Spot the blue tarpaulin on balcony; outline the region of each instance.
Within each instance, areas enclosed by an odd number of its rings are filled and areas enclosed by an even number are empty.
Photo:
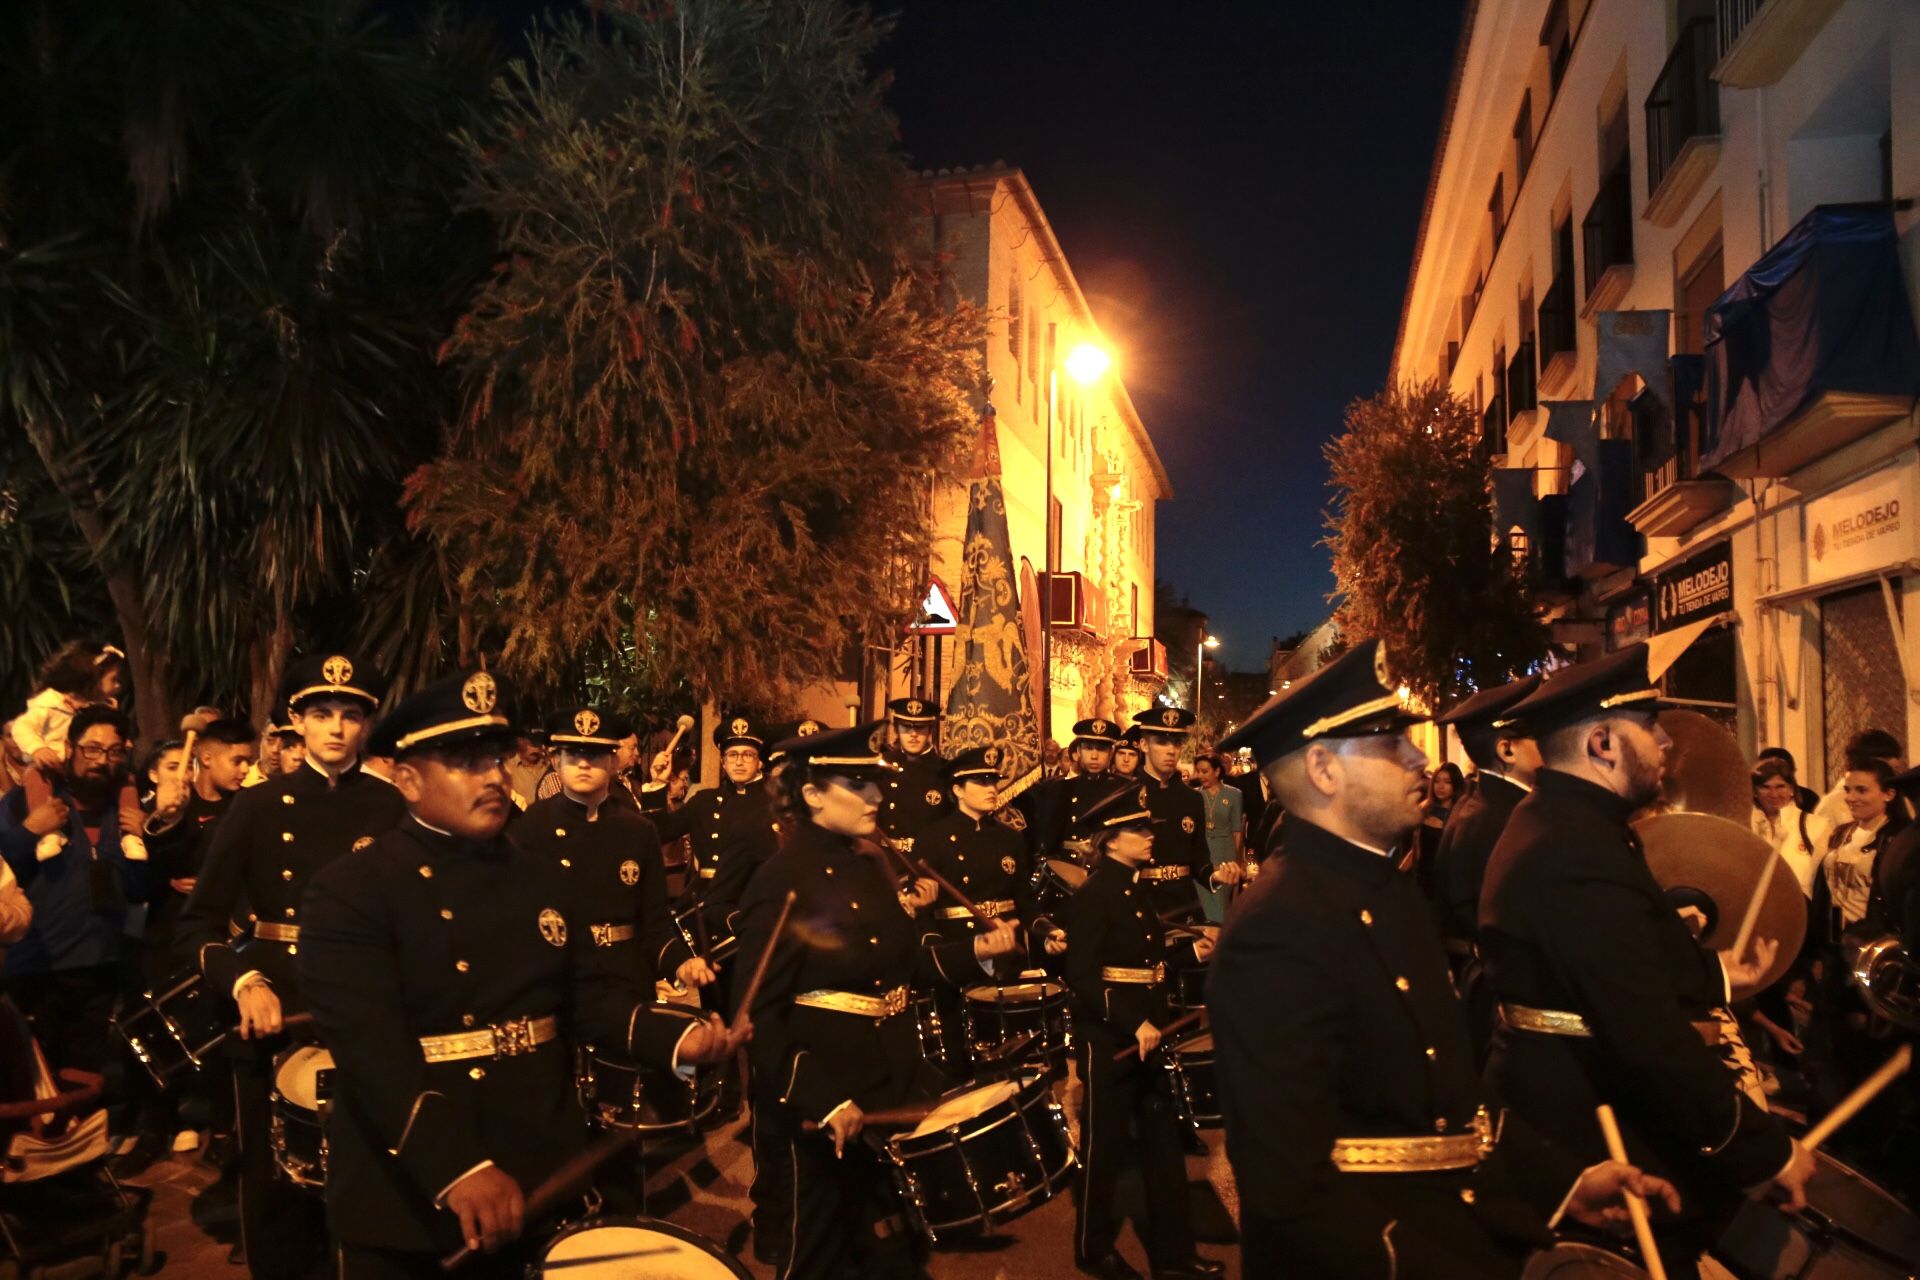
[[[1885,205],[1829,205],[1814,209],[1707,309],[1704,326],[1708,407],[1703,465],[1710,468],[1758,444],[1822,393],[1837,391],[1879,395],[1920,395],[1920,345],[1902,272],[1891,209]]]

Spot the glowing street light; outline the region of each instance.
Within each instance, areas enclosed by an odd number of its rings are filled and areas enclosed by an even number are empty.
[[[1203,631],[1196,647],[1196,670],[1194,692],[1194,710],[1197,717],[1200,709],[1202,684],[1204,673],[1204,650],[1209,649],[1217,649],[1221,643],[1219,637]]]
[[[1044,446],[1045,455],[1044,508],[1047,580],[1044,615],[1050,615],[1053,574],[1059,570],[1055,560],[1055,534],[1053,520],[1053,437],[1058,371],[1057,367],[1048,371],[1048,378]],[[1109,354],[1093,342],[1081,341],[1066,356],[1065,367],[1069,377],[1082,386],[1090,385],[1103,377],[1111,365]],[[1053,696],[1051,665],[1051,617],[1046,616],[1042,631],[1042,675],[1043,699],[1040,711],[1042,741],[1050,740]]]
[[[1100,379],[1110,368],[1111,358],[1105,350],[1091,342],[1082,342],[1074,347],[1066,358],[1066,368],[1069,376],[1082,385],[1088,385]]]

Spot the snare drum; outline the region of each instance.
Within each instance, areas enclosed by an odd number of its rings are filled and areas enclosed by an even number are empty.
[[[991,1057],[1009,1040],[1030,1032],[1035,1040],[1011,1061],[1049,1061],[1063,1065],[1071,1047],[1067,989],[1062,983],[1041,977],[1008,985],[980,985],[964,991],[966,1038],[974,1054]]]
[[[1019,1078],[955,1090],[943,1096],[937,1109],[909,1133],[888,1138],[885,1148],[900,1180],[910,1213],[930,1241],[938,1244],[941,1234],[969,1228],[989,1229],[1048,1199],[1071,1179],[1076,1162],[1064,1114],[1052,1097],[1045,1072],[1030,1070]]]
[[[580,1104],[591,1122],[599,1126],[643,1134],[654,1134],[691,1130],[714,1113],[721,1095],[721,1072],[717,1067],[700,1066],[689,1079],[665,1067],[635,1061],[588,1045],[578,1051],[576,1084]]]
[[[1891,1194],[1822,1151],[1813,1152],[1818,1167],[1807,1188],[1808,1208],[1792,1215],[1756,1201],[1745,1201],[1710,1253],[1740,1275],[1795,1280],[1877,1280],[1914,1275],[1920,1268],[1920,1219]]]
[[[287,1050],[276,1058],[270,1104],[270,1141],[275,1163],[284,1179],[298,1186],[316,1189],[325,1187],[328,1153],[324,1129],[324,1113],[331,1090],[329,1078],[335,1064],[330,1053],[317,1045],[304,1045]]]
[[[1595,1246],[1572,1242],[1558,1242],[1550,1249],[1536,1252],[1528,1258],[1521,1280],[1615,1280],[1628,1277],[1647,1277],[1649,1273],[1619,1255]]]
[[[973,1058],[967,1042],[963,1020],[952,1011],[956,1002],[943,991],[914,991],[910,998],[910,1007],[915,1019],[922,1057],[949,1078],[959,1080],[969,1079],[973,1072]]]
[[[1219,1127],[1224,1123],[1217,1088],[1213,1037],[1208,1033],[1182,1040],[1163,1056],[1173,1081],[1175,1096],[1184,1115],[1198,1127]]]
[[[543,1274],[566,1277],[570,1280],[751,1280],[750,1273],[712,1242],[668,1221],[640,1217],[598,1216],[565,1227],[546,1244],[538,1261],[528,1268],[528,1280],[539,1280]]]
[[[184,1073],[197,1071],[204,1059],[228,1036],[231,1020],[225,1001],[204,983],[199,972],[191,972],[113,1018],[110,1023],[159,1087],[166,1090]]]
[[[1051,914],[1062,909],[1067,899],[1085,883],[1089,872],[1075,861],[1058,858],[1048,858],[1044,862],[1038,878],[1037,897],[1041,911]]]
[[[694,914],[702,909],[698,903],[679,908],[672,913],[673,922],[686,946],[693,955],[706,957],[710,964],[717,964],[731,957],[738,947],[738,938],[734,934],[716,935],[710,929],[706,947],[702,949],[698,924]]]

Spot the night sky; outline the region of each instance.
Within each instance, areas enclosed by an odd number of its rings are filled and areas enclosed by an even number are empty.
[[[891,97],[914,165],[923,169],[1000,161],[1024,169],[1118,356],[1118,367],[1166,465],[1177,497],[1158,509],[1158,575],[1210,616],[1231,668],[1263,670],[1271,637],[1316,625],[1328,613],[1328,552],[1318,545],[1328,494],[1321,444],[1338,429],[1347,402],[1380,389],[1386,375],[1460,22],[1461,0],[1369,0],[1353,5],[1157,4],[1063,0],[908,0],[880,62],[897,74]]]

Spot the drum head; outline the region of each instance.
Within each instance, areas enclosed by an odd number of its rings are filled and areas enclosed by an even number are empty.
[[[317,1046],[307,1045],[294,1048],[280,1055],[275,1066],[275,1088],[277,1093],[289,1102],[310,1111],[318,1111],[320,1103],[317,1082],[318,1072],[333,1069],[334,1061],[329,1051]]]
[[[647,1218],[594,1218],[562,1231],[547,1246],[535,1274],[552,1267],[552,1274],[578,1280],[750,1280],[749,1274],[703,1237],[667,1222]]]
[[[1086,869],[1073,862],[1061,859],[1046,859],[1047,866],[1051,875],[1070,890],[1077,890],[1085,883],[1088,873]]]
[[[969,988],[963,993],[966,1000],[994,1004],[1012,1004],[1029,1005],[1043,1002],[1051,998],[1064,996],[1065,989],[1062,984],[1052,981],[1034,981],[1001,986],[985,985]]]
[[[1214,1042],[1212,1033],[1208,1032],[1179,1042],[1174,1048],[1175,1056],[1211,1056],[1214,1051]]]
[[[1604,1280],[1615,1277],[1646,1277],[1649,1273],[1626,1259],[1598,1247],[1570,1242],[1560,1242],[1551,1249],[1530,1255],[1521,1280]]]
[[[1909,1267],[1920,1265],[1920,1219],[1891,1194],[1858,1172],[1821,1151],[1815,1151],[1817,1171],[1806,1189],[1811,1211],[1831,1221],[1842,1234],[1863,1243],[1884,1256],[1898,1259]]]
[[[915,1138],[960,1125],[1017,1096],[1022,1088],[1019,1081],[1008,1080],[962,1090],[946,1095],[935,1109],[906,1137]]]

